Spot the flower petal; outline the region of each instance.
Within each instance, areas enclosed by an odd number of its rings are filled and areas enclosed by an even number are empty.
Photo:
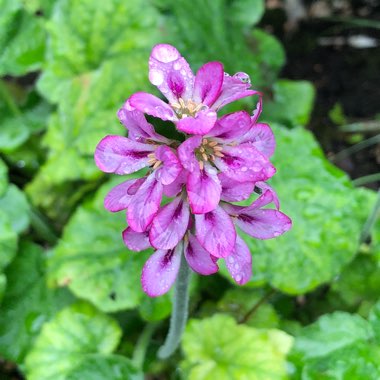
[[[201,67],[196,74],[194,86],[193,99],[197,104],[201,103],[210,107],[218,97],[220,93],[223,82],[224,76],[224,72],[223,65],[219,62],[208,62]]]
[[[262,153],[268,158],[272,156],[275,150],[276,144],[275,140],[274,135],[269,125],[261,123],[253,125],[251,129],[246,133],[240,141],[240,143],[248,143],[254,146],[258,150]]]
[[[154,128],[151,124],[147,122],[143,113],[130,105],[129,100],[127,100],[121,109],[120,107],[117,115],[122,124],[127,128],[128,132],[128,137],[133,140],[143,142],[147,139],[159,142],[166,143],[170,141],[166,137],[162,136],[155,132]]]
[[[179,120],[176,124],[177,130],[190,134],[199,135],[203,135],[209,132],[213,128],[215,123],[217,119],[217,116],[216,112],[209,109],[205,109],[207,110],[202,110],[197,113],[195,117],[186,117]]]
[[[106,196],[104,200],[104,206],[107,210],[112,212],[116,212],[127,209],[133,196],[145,180],[145,178],[140,178],[136,179],[132,179],[121,183],[110,190]]]
[[[143,290],[149,297],[156,297],[167,293],[174,283],[176,279],[179,270],[181,259],[182,244],[178,244],[175,250],[158,250],[148,259],[143,268],[142,272],[141,281]]]
[[[170,103],[177,103],[179,98],[181,98],[186,100],[191,98],[194,81],[194,75],[187,61],[183,58],[175,47],[165,44],[158,44],[153,49],[149,61],[149,80],[153,85],[157,86]]]
[[[182,170],[178,176],[172,183],[168,185],[164,185],[164,195],[171,198],[175,196],[180,192],[182,191],[183,187],[186,183],[187,181],[188,171],[184,170]]]
[[[156,179],[160,181],[164,185],[168,185],[172,183],[178,176],[182,170],[182,166],[179,161],[175,153],[168,147],[162,145],[157,148],[155,152],[155,157],[164,164],[156,170]]]
[[[149,158],[147,156],[154,150],[154,146],[137,142],[122,136],[108,135],[101,140],[97,146],[95,152],[95,163],[104,173],[129,174],[137,171],[149,165],[148,162]]]
[[[178,148],[178,156],[181,163],[184,168],[191,172],[199,169],[199,164],[196,158],[194,150],[201,145],[202,140],[202,136],[192,136],[183,142]]]
[[[252,125],[256,124],[257,121],[262,111],[262,98],[260,94],[260,96],[255,109],[252,114],[251,119],[251,123]]]
[[[245,111],[239,111],[237,112],[231,113],[223,116],[217,121],[215,125],[212,129],[207,135],[221,140],[227,142],[234,140],[239,141],[239,138],[249,131],[251,127],[251,118],[249,114]]]
[[[248,247],[244,241],[237,235],[235,247],[233,251],[225,260],[226,266],[231,276],[238,285],[243,285],[249,281],[252,276],[252,257]]]
[[[212,255],[218,257],[226,257],[231,253],[234,248],[236,240],[236,233],[235,228],[230,217],[221,207],[218,207],[214,210],[205,214],[195,215],[196,227],[196,236],[201,245]]]
[[[138,190],[134,196],[128,208],[127,219],[129,225],[135,232],[144,232],[150,224],[158,211],[162,197],[163,189],[163,185],[155,179],[155,174],[153,173],[147,177],[147,178],[143,185]]]
[[[261,190],[264,195],[268,190],[272,197],[272,201],[275,205],[277,210],[279,210],[280,206],[280,204],[278,196],[275,190],[265,182],[258,182],[254,185],[257,187]]]
[[[249,198],[253,191],[255,186],[255,182],[239,182],[232,179],[228,177],[223,173],[219,173],[218,176],[222,186],[221,199],[227,202],[237,202],[242,201]]]
[[[198,241],[195,236],[189,234],[189,240],[185,243],[184,254],[187,261],[192,270],[200,274],[205,275],[210,275],[216,273],[219,269],[217,264],[214,261],[211,256],[201,245]]]
[[[166,103],[157,97],[151,94],[143,92],[137,92],[130,97],[129,100],[130,105],[140,111],[163,120],[168,120],[173,121],[177,120],[177,116],[171,107]]]
[[[222,152],[225,157],[216,157],[214,161],[216,166],[227,176],[239,182],[247,182],[265,181],[275,174],[276,170],[267,158],[254,147],[249,144],[243,144],[236,146],[224,146]]]
[[[188,227],[190,214],[188,203],[180,197],[177,197],[170,203],[164,206],[158,213],[153,220],[149,234],[149,238],[152,246],[158,249],[173,249],[183,237]]]
[[[203,170],[198,169],[190,173],[187,180],[187,186],[186,186],[191,209],[194,214],[202,214],[214,210],[219,203],[222,188],[215,169],[208,164],[206,164]]]
[[[151,247],[150,240],[149,242],[148,232],[137,232],[133,230],[129,227],[127,227],[123,232],[122,234],[123,240],[125,244],[130,250],[139,252],[147,249]]]

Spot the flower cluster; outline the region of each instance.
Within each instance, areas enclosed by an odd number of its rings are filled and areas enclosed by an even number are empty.
[[[280,235],[291,228],[291,220],[279,210],[279,202],[275,191],[265,182],[274,175],[276,170],[269,160],[275,149],[274,137],[269,125],[257,122],[262,106],[261,94],[251,89],[248,74],[240,73],[231,76],[224,72],[221,62],[209,62],[202,66],[195,76],[186,61],[172,45],[160,44],[153,48],[149,61],[149,79],[167,99],[168,103],[149,93],[139,92],[132,95],[118,112],[118,117],[128,131],[128,137],[109,135],[103,138],[96,148],[95,163],[104,172],[125,175],[147,168],[146,174],[141,178],[130,179],[113,188],[105,197],[105,208],[112,212],[127,210],[128,227],[123,231],[123,239],[129,250],[140,251],[152,247],[156,249],[144,266],[141,277],[143,289],[149,296],[158,296],[167,292],[175,281],[183,255],[192,270],[203,275],[209,275],[218,271],[218,260],[224,260],[227,268],[235,282],[241,285],[247,282],[252,274],[251,254],[245,242],[236,232],[236,226],[249,235],[258,239],[269,239]],[[238,99],[258,94],[259,100],[252,115],[243,110],[218,117],[217,112],[223,106]],[[146,119],[145,114],[166,121],[169,128],[173,123],[182,136],[181,142],[159,135]],[[242,206],[231,203],[248,199],[254,192],[259,196],[248,206]],[[264,207],[273,203],[274,208]]]

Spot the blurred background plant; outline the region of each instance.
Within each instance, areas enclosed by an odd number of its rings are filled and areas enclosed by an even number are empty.
[[[24,0],[0,0],[0,359],[0,378],[37,380],[110,379],[192,379],[380,379],[380,252],[379,197],[375,192],[380,182],[379,55],[379,4],[373,1],[224,0]],[[175,45],[196,69],[205,61],[220,60],[228,73],[248,72],[254,86],[265,94],[262,120],[273,125],[278,147],[274,158],[278,173],[271,182],[281,197],[283,210],[293,218],[293,230],[276,240],[259,242],[246,237],[253,256],[253,279],[241,289],[231,283],[224,269],[220,275],[192,279],[190,317],[180,352],[167,361],[159,361],[155,355],[164,338],[171,309],[170,294],[156,299],[147,298],[140,289],[139,274],[149,252],[138,254],[127,251],[119,232],[125,227],[125,215],[111,215],[103,209],[103,196],[118,181],[102,174],[93,164],[93,152],[98,141],[105,135],[123,133],[115,113],[129,95],[136,91],[154,91],[147,79],[147,60],[152,46],[159,41]],[[253,100],[242,100],[238,105],[250,111],[254,106]]]

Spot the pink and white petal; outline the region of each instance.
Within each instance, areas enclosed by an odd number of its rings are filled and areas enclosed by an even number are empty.
[[[211,136],[221,140],[227,142],[234,140],[239,141],[241,136],[248,132],[251,127],[251,118],[249,114],[245,111],[240,111],[232,113],[223,116],[217,121],[212,129],[208,132],[207,137]]]
[[[259,209],[269,204],[274,201],[274,195],[272,191],[268,189],[268,190],[263,191],[263,192],[251,205],[244,207],[244,212]]]
[[[228,177],[223,173],[219,173],[218,176],[222,186],[221,199],[227,202],[237,202],[242,201],[249,198],[253,191],[255,186],[255,182],[239,182],[232,179]]]
[[[239,235],[237,235],[235,247],[233,251],[225,260],[226,266],[231,276],[238,285],[243,285],[249,281],[252,276],[252,258],[251,254],[247,245]]]
[[[144,113],[136,109],[130,105],[129,100],[127,100],[121,109],[120,107],[117,115],[122,124],[127,128],[128,132],[128,136],[130,139],[143,142],[147,139],[163,143],[168,143],[171,141],[163,136],[162,136],[155,132],[154,128],[151,124],[147,122],[145,118]]]
[[[291,228],[292,224],[291,219],[283,213],[279,211],[271,209],[258,209],[242,213],[235,218],[236,223],[241,230],[253,237],[260,239],[269,239],[280,236]]]
[[[149,239],[148,232],[137,232],[133,230],[129,227],[127,227],[123,232],[122,234],[123,240],[125,244],[130,250],[138,252],[145,250],[151,247],[151,245]]]
[[[197,214],[203,214],[211,211],[215,209],[219,203],[222,189],[220,182],[217,175],[217,171],[209,164],[205,164],[204,170],[195,170],[188,175],[186,188],[192,213]]]
[[[192,136],[184,141],[177,149],[179,159],[183,167],[187,170],[191,172],[195,170],[199,169],[199,164],[196,158],[195,153],[195,149],[201,145],[202,140],[202,136]]]
[[[153,49],[149,61],[149,80],[153,85],[157,86],[170,103],[177,103],[179,98],[181,98],[186,100],[191,98],[194,82],[194,75],[187,61],[183,58],[175,47],[165,44],[158,44]]]
[[[178,120],[176,115],[173,109],[166,103],[157,97],[151,94],[143,92],[138,92],[129,97],[129,102],[131,106],[142,112],[161,119],[164,120],[174,121]]]
[[[122,136],[108,135],[101,140],[97,146],[95,152],[95,163],[104,173],[129,174],[137,171],[147,166],[149,166],[148,161],[149,160],[148,155],[155,149],[153,145],[143,144]]]
[[[238,182],[250,182],[265,181],[274,175],[276,171],[275,167],[271,163],[263,154],[250,144],[242,144],[237,146],[224,146],[222,152],[225,157],[216,157],[214,161],[219,170],[232,179]]]
[[[153,173],[148,176],[146,180],[138,190],[131,201],[127,213],[127,220],[130,227],[137,232],[145,232],[157,213],[161,202],[163,191],[163,185],[155,179],[155,174]]]
[[[255,109],[252,114],[251,119],[251,125],[257,124],[256,123],[262,111],[262,96],[259,96],[259,100],[258,101]]]
[[[141,281],[143,290],[149,297],[156,297],[167,293],[174,283],[176,279],[179,270],[181,259],[182,244],[179,244],[175,250],[157,250],[146,262],[142,270]]]
[[[205,109],[207,110],[202,110],[197,113],[195,117],[185,117],[176,122],[176,126],[179,131],[184,132],[189,134],[200,135],[204,135],[208,133],[214,126],[217,119],[217,115],[216,112],[209,109]]]
[[[267,157],[271,157],[275,150],[276,144],[273,132],[270,127],[270,126],[266,124],[261,123],[253,125],[251,129],[244,135],[240,141],[240,143],[248,143],[252,145]]]
[[[183,237],[187,229],[189,223],[190,213],[188,203],[180,197],[177,197],[170,203],[161,208],[160,210],[153,220],[150,230],[149,235],[150,242],[152,246],[158,249],[173,249]]]
[[[219,62],[208,62],[201,67],[196,74],[194,86],[193,99],[197,105],[201,103],[210,107],[218,97],[221,91],[222,86],[224,77],[224,72],[223,65]]]
[[[168,185],[164,185],[164,195],[171,198],[175,196],[181,192],[183,188],[187,181],[188,174],[189,172],[185,170],[182,170],[180,174],[178,176],[172,183]]]
[[[201,245],[212,255],[221,258],[225,258],[231,253],[234,248],[236,240],[236,233],[234,225],[229,215],[221,207],[217,207],[216,209],[208,213],[195,215],[196,227],[196,236]]]
[[[110,190],[106,196],[104,200],[104,206],[107,210],[112,212],[116,212],[127,209],[133,196],[145,180],[145,178],[140,178],[136,179],[132,179],[121,183]]]
[[[181,164],[175,153],[167,146],[161,145],[156,149],[155,154],[156,158],[164,164],[157,169],[156,170],[156,179],[160,181],[164,185],[168,185],[175,181],[175,180],[183,169]]]
[[[204,249],[198,241],[195,236],[189,234],[189,238],[187,242],[185,242],[184,254],[187,261],[192,270],[200,274],[205,275],[210,275],[215,273],[219,270],[218,266],[211,255]]]
[[[266,191],[269,191],[271,193],[272,197],[272,201],[276,207],[277,210],[279,210],[280,206],[280,204],[278,196],[276,192],[271,186],[264,182],[259,181],[254,185],[260,189],[261,189],[263,195]]]

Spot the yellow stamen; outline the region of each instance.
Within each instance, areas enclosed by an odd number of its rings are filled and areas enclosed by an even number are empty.
[[[208,158],[206,154],[204,153],[202,153],[202,158],[203,156],[204,161],[208,161]]]
[[[222,151],[223,149],[223,147],[219,146],[214,146],[213,149],[215,151]]]
[[[202,161],[198,161],[200,169],[201,170],[205,169],[204,168],[204,162]]]
[[[211,143],[210,141],[208,145],[212,147],[215,147],[218,143],[215,141],[211,141]]]
[[[215,154],[214,152],[215,156],[220,157],[224,157],[224,154],[220,152],[215,152]]]
[[[200,152],[203,153],[205,152],[205,150],[203,146],[202,145],[199,149]]]
[[[202,142],[203,145],[207,145],[208,143],[208,141],[205,137]]]
[[[158,162],[155,162],[154,166],[153,164],[153,169],[157,169],[161,164],[161,161],[156,161]]]

